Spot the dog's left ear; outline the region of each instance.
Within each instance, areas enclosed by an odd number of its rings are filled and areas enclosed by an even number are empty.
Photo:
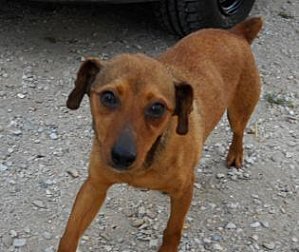
[[[75,81],[75,87],[70,94],[68,98],[66,103],[68,108],[73,110],[78,109],[83,98],[85,94],[89,94],[90,89],[91,85],[95,79],[101,68],[101,63],[99,59],[95,58],[87,58],[81,65],[79,70],[77,74],[77,77]]]
[[[189,120],[189,115],[191,112],[193,107],[192,107],[194,95],[193,94],[193,89],[190,84],[189,84],[185,82],[180,82],[182,83],[176,83],[175,86],[175,99],[176,105],[174,115],[178,115],[178,122],[177,126],[176,131],[178,134],[183,135],[187,134],[188,130]]]

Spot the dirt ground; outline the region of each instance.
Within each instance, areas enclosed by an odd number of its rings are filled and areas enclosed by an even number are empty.
[[[129,5],[121,6],[31,4],[26,1],[12,1],[0,4],[0,211],[0,251],[33,252],[54,252],[63,231],[75,196],[86,175],[89,151],[93,135],[87,99],[78,111],[71,112],[65,106],[66,97],[73,86],[73,81],[81,59],[86,56],[96,56],[107,58],[122,52],[142,52],[152,55],[156,55],[175,42],[177,38],[160,29],[146,5],[133,6]],[[224,162],[231,134],[225,117],[220,123],[206,143],[202,159],[196,170],[197,177],[193,202],[187,218],[180,248],[181,252],[221,251],[236,252],[266,251],[287,252],[299,252],[299,147],[298,143],[299,121],[298,101],[299,23],[299,2],[295,0],[257,0],[251,15],[264,16],[265,24],[263,31],[253,45],[263,82],[263,93],[255,114],[248,127],[245,139],[245,165],[242,170],[226,169]],[[157,251],[168,216],[169,198],[158,192],[134,189],[122,184],[112,187],[104,206],[82,238],[80,244],[80,251],[136,252]]]

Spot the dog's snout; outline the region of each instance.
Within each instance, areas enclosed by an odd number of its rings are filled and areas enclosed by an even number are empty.
[[[136,158],[136,154],[135,153],[131,153],[125,150],[121,150],[121,148],[113,148],[112,151],[111,156],[112,154],[112,161],[114,165],[115,168],[120,169],[126,169],[134,162]]]
[[[113,147],[111,151],[111,158],[113,167],[119,170],[125,170],[129,168],[134,162],[135,161],[137,156],[136,152],[136,148],[132,135],[130,131],[126,131],[121,134],[119,138]]]

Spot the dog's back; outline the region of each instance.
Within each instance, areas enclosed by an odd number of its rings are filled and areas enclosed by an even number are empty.
[[[194,89],[196,96],[200,98],[196,101],[205,120],[205,138],[215,126],[224,112],[230,105],[236,95],[237,85],[245,87],[237,89],[241,92],[237,95],[243,95],[241,90],[246,90],[249,85],[252,93],[256,96],[260,91],[259,73],[256,67],[255,60],[251,50],[250,45],[262,27],[262,18],[251,18],[237,25],[230,30],[214,29],[204,29],[191,34],[183,39],[160,56],[159,60],[168,66],[178,79],[187,79]]]

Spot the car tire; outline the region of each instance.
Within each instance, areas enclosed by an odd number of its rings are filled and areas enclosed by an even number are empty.
[[[182,36],[201,28],[214,27],[229,28],[243,20],[247,17],[253,5],[255,0],[161,0],[156,6],[156,14],[163,27],[175,34]]]

